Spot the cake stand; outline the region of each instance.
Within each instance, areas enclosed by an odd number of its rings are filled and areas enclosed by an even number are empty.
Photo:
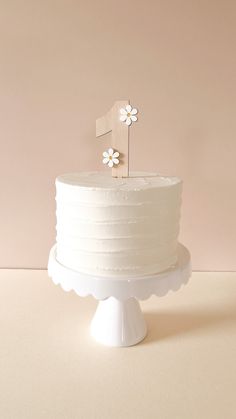
[[[191,275],[191,270],[190,253],[182,244],[178,244],[177,255],[177,263],[164,272],[147,276],[129,277],[121,279],[94,276],[75,271],[64,266],[57,261],[56,256],[56,245],[53,246],[50,252],[48,266],[48,273],[55,284],[60,284],[64,291],[74,290],[79,296],[83,297],[91,295],[100,302],[91,323],[90,331],[95,340],[107,346],[129,346],[134,345],[143,340],[147,333],[147,328],[138,300],[143,300],[148,299],[151,295],[164,296],[170,290],[177,291],[182,285],[187,283]]]

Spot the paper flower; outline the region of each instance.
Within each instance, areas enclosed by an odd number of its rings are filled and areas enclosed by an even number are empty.
[[[132,106],[128,104],[125,108],[121,108],[120,111],[121,114],[120,119],[121,121],[126,123],[129,127],[132,123],[132,122],[136,122],[138,118],[137,119],[136,113],[137,115],[138,111],[136,108],[132,108]]]
[[[115,165],[118,165],[119,163],[119,158],[118,160],[119,154],[119,152],[115,151],[111,148],[107,149],[109,150],[103,152],[103,164],[107,164],[111,169],[115,163]]]

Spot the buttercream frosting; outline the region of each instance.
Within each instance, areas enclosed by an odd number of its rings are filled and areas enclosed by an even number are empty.
[[[57,177],[56,181],[57,225],[57,257],[58,261],[69,268],[90,274],[101,276],[119,277],[136,276],[161,272],[176,263],[180,216],[182,182],[178,177],[163,176],[157,173],[139,172],[132,172],[128,178],[115,178],[104,172],[82,172],[62,175]]]

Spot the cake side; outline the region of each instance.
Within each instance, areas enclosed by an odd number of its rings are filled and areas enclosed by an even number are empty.
[[[174,177],[169,177],[151,173],[134,173],[128,178],[112,178],[103,173],[95,172],[68,174],[58,177],[56,181],[57,221],[57,258],[60,263],[72,269],[95,275],[113,277],[123,277],[150,274],[160,272],[168,268],[176,262],[176,252],[178,240],[181,202],[182,181]]]

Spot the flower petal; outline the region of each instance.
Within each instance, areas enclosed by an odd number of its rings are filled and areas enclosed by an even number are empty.
[[[107,151],[104,151],[103,153],[103,157],[108,157],[109,156]]]
[[[133,122],[136,122],[138,118],[134,115],[130,115],[132,116],[130,117]]]
[[[131,125],[132,121],[130,117],[129,117],[126,119],[126,123],[128,126]]]
[[[108,151],[108,155],[111,156],[113,155],[114,151],[112,148],[109,148]]]
[[[122,115],[127,115],[127,113],[126,109],[122,108],[121,107],[120,112]]]
[[[129,104],[125,106],[127,107],[125,108],[128,113],[130,113],[132,109],[131,105]]]
[[[119,151],[118,153],[117,151],[113,153],[113,157],[115,158],[119,157]]]
[[[132,114],[130,115],[136,115],[138,112],[139,111],[135,108],[133,108],[130,113]]]
[[[103,160],[103,164],[107,164],[109,162],[109,158],[107,157],[106,156]]]
[[[110,168],[113,167],[113,160],[109,160],[108,165]]]
[[[125,122],[127,118],[127,114],[123,115],[120,116],[120,121],[124,122],[124,120]]]
[[[119,159],[115,158],[113,158],[113,163],[117,165],[118,163],[119,165]]]

